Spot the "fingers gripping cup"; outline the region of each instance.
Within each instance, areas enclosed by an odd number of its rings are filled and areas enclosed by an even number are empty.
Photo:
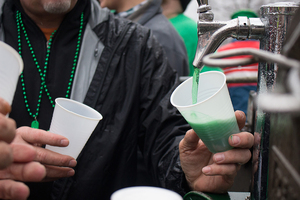
[[[46,145],[46,149],[56,152],[61,154],[68,155],[76,159],[81,151],[100,120],[102,119],[102,115],[98,112],[92,108],[86,105],[76,101],[70,99],[62,98],[58,98],[54,101],[56,102],[51,123],[49,131],[63,136],[69,139],[69,145],[66,147],[59,147],[48,145]]]
[[[239,132],[239,130],[232,104],[226,84],[226,76],[221,72],[211,71],[209,72],[201,73],[199,77],[199,87],[197,97],[197,104],[192,104],[192,91],[193,77],[180,84],[173,92],[170,99],[173,106],[175,106],[186,120],[191,126],[210,151],[214,153],[226,151],[232,149],[228,142],[229,136]]]
[[[11,106],[13,99],[16,87],[18,82],[19,76],[21,73],[23,69],[23,62],[19,54],[12,47],[1,41],[0,42],[0,97],[7,101]]]

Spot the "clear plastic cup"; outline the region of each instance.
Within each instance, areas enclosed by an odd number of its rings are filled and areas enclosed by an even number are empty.
[[[113,200],[182,200],[181,196],[175,192],[167,189],[157,187],[149,186],[137,186],[133,187],[129,187],[118,190],[112,194],[110,199]]]
[[[230,135],[240,132],[236,119],[226,83],[226,77],[223,72],[212,71],[201,73],[199,77],[199,85],[196,105],[192,103],[192,90],[193,76],[179,85],[173,92],[170,99],[172,105],[176,107],[182,115],[191,126],[210,151],[214,153],[226,151],[232,149],[228,141]]]
[[[56,152],[61,154],[68,155],[76,159],[88,140],[98,123],[102,118],[102,116],[99,112],[88,106],[84,104],[71,99],[63,98],[58,98],[54,101],[56,102],[51,123],[49,131],[63,136],[69,139],[69,145],[66,147],[61,147],[46,145],[46,149]]]
[[[1,41],[0,42],[0,97],[7,101],[11,106],[16,88],[19,78],[20,75],[23,69],[23,62],[20,56],[17,52],[17,51],[7,44]]]

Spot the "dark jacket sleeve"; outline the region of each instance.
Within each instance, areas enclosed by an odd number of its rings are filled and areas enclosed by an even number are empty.
[[[172,92],[178,84],[178,75],[168,64],[165,53],[154,37],[150,34],[144,54],[141,84],[141,110],[139,143],[144,155],[146,165],[151,174],[154,178],[155,183],[162,187],[176,191],[182,195],[186,192],[186,188],[181,187],[185,180],[181,167],[179,157],[179,143],[186,132],[190,127],[177,110],[170,104],[170,97]]]

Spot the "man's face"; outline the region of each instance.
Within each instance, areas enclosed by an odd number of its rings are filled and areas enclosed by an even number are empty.
[[[38,15],[41,14],[45,13],[58,14],[64,14],[70,11],[75,5],[77,1],[78,0],[20,0],[21,3],[25,11],[29,11],[30,13]]]

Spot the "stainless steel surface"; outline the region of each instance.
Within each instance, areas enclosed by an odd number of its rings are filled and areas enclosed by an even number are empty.
[[[236,66],[253,64],[255,63],[262,62],[271,63],[269,64],[275,63],[283,67],[295,69],[298,71],[300,70],[300,62],[297,60],[291,58],[287,58],[286,56],[279,54],[275,54],[267,51],[250,48],[239,48],[241,49],[237,49],[229,50],[208,55],[203,58],[203,62],[205,65],[219,67],[225,67]],[[239,56],[240,55],[249,55],[253,56],[248,58],[228,59],[220,59],[223,58],[227,58],[235,56]]]
[[[265,30],[265,26],[262,22],[260,18],[249,18],[250,34],[249,32],[248,38],[251,39],[261,39],[262,37],[262,32],[263,34]]]
[[[257,106],[255,121],[255,128],[254,132],[255,142],[253,149],[253,158],[252,162],[253,164],[252,171],[253,175],[251,189],[251,199],[260,200],[264,200],[268,199],[268,182],[269,162],[270,144],[271,122],[271,118],[270,120],[271,113],[263,110],[258,103]],[[281,54],[288,27],[299,5],[295,3],[285,2],[280,3],[275,3],[262,6],[260,12],[261,20],[265,25],[265,31],[264,36],[260,41],[260,49],[273,53],[277,55]],[[274,92],[276,85],[276,81],[278,70],[277,63],[261,62],[259,63],[258,78],[258,96]],[[274,99],[268,102],[270,104]]]
[[[197,0],[199,6],[206,4],[208,4],[208,0]]]
[[[248,104],[247,111],[247,115],[245,127],[245,131],[252,133],[253,133],[254,129],[255,114],[256,110],[256,103],[255,101],[257,96],[257,92],[253,90],[252,89],[249,93]]]
[[[227,21],[213,21],[213,15],[212,11],[206,9],[209,5],[201,5],[198,9],[199,16],[198,25],[198,43],[195,57],[193,63],[194,66],[201,69],[203,66],[203,62],[202,60],[204,56],[215,52],[222,42],[226,39],[230,37],[238,39],[258,39],[264,37],[265,30],[265,26],[259,18],[254,18],[240,17]]]
[[[257,98],[257,103],[263,111],[271,113],[294,113],[296,114],[300,112],[300,94],[299,96],[300,88],[300,78],[299,80],[300,70],[298,69],[292,69],[285,73],[287,73],[286,79],[287,79],[286,83],[285,83],[287,87],[288,93],[270,93],[272,94],[267,93],[259,95],[258,100]],[[300,65],[299,63],[299,67],[300,69]]]
[[[273,110],[270,106],[264,106],[269,100],[265,99],[261,106],[263,110],[267,110],[271,113],[270,120],[270,133],[269,144],[270,148],[268,174],[268,199],[277,200],[286,199],[291,200],[295,200],[299,199],[300,193],[300,161],[299,157],[300,151],[300,113],[299,109],[295,107],[300,104],[299,94],[300,90],[300,80],[299,70],[295,69],[291,70],[279,66],[273,93],[268,93],[265,95],[276,95],[279,97],[271,101],[278,104],[273,106]],[[286,56],[300,61],[300,10],[298,9],[291,22],[286,36],[286,40],[283,45],[282,53]],[[278,102],[278,98],[283,99],[283,97],[293,97],[293,101],[289,98],[284,99],[285,101]],[[282,107],[279,111],[278,107]]]

